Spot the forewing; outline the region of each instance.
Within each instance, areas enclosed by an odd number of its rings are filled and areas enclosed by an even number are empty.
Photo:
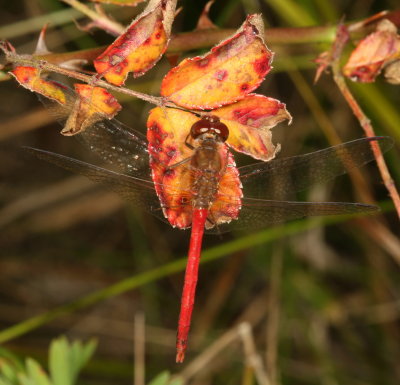
[[[343,174],[352,169],[357,168],[373,160],[374,156],[371,145],[378,143],[383,152],[387,150],[393,145],[392,139],[388,137],[375,137],[371,138],[363,138],[325,149],[307,154],[288,158],[272,160],[268,162],[262,162],[239,168],[240,176],[243,186],[244,197],[271,199],[281,199],[286,197],[289,193],[303,190],[314,184],[324,182]]]
[[[34,148],[26,147],[26,150],[38,158],[46,161],[72,172],[85,176],[91,180],[99,183],[122,196],[125,199],[131,202],[137,206],[146,210],[166,222],[157,196],[155,190],[153,182],[133,177],[115,172],[93,165],[71,158],[58,154]]]
[[[257,229],[291,220],[312,216],[335,215],[361,213],[372,213],[378,211],[379,207],[356,203],[328,202],[317,203],[263,200],[259,199],[242,199],[238,196],[218,195],[219,204],[236,211],[240,209],[239,220],[233,220],[228,224],[219,224],[207,232],[218,233],[229,231],[235,228]],[[74,159],[50,152],[33,148],[25,148],[32,154],[41,159],[78,174],[83,175],[94,181],[102,184],[137,206],[142,208],[166,222],[155,189],[153,182],[132,177],[105,169]],[[190,194],[189,190],[172,190],[168,201],[178,202],[178,198],[185,194]],[[168,207],[168,209],[182,210],[185,204],[181,203],[179,207]],[[187,205],[191,206],[190,201]]]
[[[149,156],[147,150],[147,142],[145,136],[141,133],[124,125],[115,119],[110,120],[106,118],[97,121],[75,136],[91,150],[101,157],[106,162],[117,167],[122,172],[128,175],[150,179],[149,162]],[[67,92],[68,100],[65,105],[61,105],[41,96],[38,97],[52,115],[56,118],[61,125],[65,125],[74,102],[75,95],[70,88]]]
[[[150,179],[149,160],[149,155],[147,149],[147,143],[145,137],[140,133],[132,130],[125,126],[120,122],[116,120],[109,121],[105,119],[97,122],[78,136],[80,137],[91,150],[98,154],[103,160],[110,164],[114,165],[125,174],[141,178]]]

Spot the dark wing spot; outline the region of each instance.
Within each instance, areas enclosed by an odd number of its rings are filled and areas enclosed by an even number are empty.
[[[170,168],[166,168],[164,172],[164,177],[171,178],[173,178],[174,177],[176,172],[175,170]]]

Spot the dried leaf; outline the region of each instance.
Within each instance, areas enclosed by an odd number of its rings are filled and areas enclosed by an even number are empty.
[[[88,106],[88,110],[92,113],[101,113],[109,119],[111,119],[121,110],[121,106],[112,94],[111,94],[105,89],[101,87],[94,87],[87,84],[75,84],[74,86],[77,93],[80,97]]]
[[[176,4],[176,0],[152,0],[148,5],[144,12],[135,19],[123,34],[116,39],[94,62],[95,70],[112,84],[119,85],[123,84],[129,72],[132,72],[134,77],[138,77],[153,67],[165,51],[169,40]]]
[[[147,136],[149,143],[149,151],[151,159],[152,178],[165,215],[171,225],[181,228],[191,227],[193,203],[194,197],[192,191],[193,180],[197,178],[196,171],[190,167],[190,161],[194,151],[186,143],[191,126],[200,119],[194,114],[189,112],[171,108],[158,108],[151,110],[147,124]],[[224,170],[220,180],[218,193],[210,209],[211,222],[206,225],[207,228],[212,227],[216,224],[225,223],[237,218],[240,208],[241,189],[237,170],[232,156],[228,151],[228,147],[223,143],[219,143],[218,147],[219,157],[227,163],[221,168]]]
[[[258,86],[270,70],[273,55],[263,41],[263,23],[260,15],[250,15],[236,34],[221,43],[204,56],[185,59],[168,73],[163,80],[161,88],[161,94],[180,106],[193,109],[210,109],[234,102],[243,98]]]
[[[239,172],[236,166],[233,155],[228,150],[228,146],[222,145],[220,153],[221,159],[226,159],[226,166],[219,181],[218,192],[210,209],[209,218],[212,218],[212,222],[206,222],[206,229],[212,228],[216,225],[221,225],[237,219],[240,213],[241,203],[241,199],[243,195],[241,187],[242,187],[239,176]]]
[[[353,81],[364,82],[373,82],[384,66],[391,61],[400,57],[400,37],[397,33],[397,29],[395,25],[388,20],[383,20],[378,24],[377,31],[369,35],[359,43],[352,53],[347,63],[343,69],[343,73]]]
[[[19,66],[10,72],[22,86],[32,91],[40,94],[57,102],[61,104],[65,104],[67,100],[65,92],[64,91],[68,88],[60,83],[54,81],[42,79],[40,76],[40,72],[37,68],[28,66]]]
[[[220,118],[222,122],[228,126],[229,130],[229,135],[227,144],[236,150],[261,160],[267,161],[273,158],[280,147],[279,145],[275,146],[272,142],[272,134],[270,129],[282,121],[287,119],[291,123],[291,117],[287,110],[285,105],[277,100],[260,95],[252,94],[236,103],[228,105],[212,111],[212,113]]]
[[[185,144],[186,139],[191,127],[198,119],[193,113],[175,109],[169,109],[157,107],[150,111],[147,123],[147,138],[149,142],[148,150],[151,156],[150,166],[152,170],[152,176],[157,194],[160,200],[161,206],[168,207],[163,209],[165,216],[174,227],[185,228],[190,227],[192,218],[192,207],[190,203],[193,195],[187,192],[191,190],[191,185],[192,181],[187,168],[177,168],[169,169],[168,167],[178,163],[190,157],[193,151]],[[181,204],[185,201],[189,203],[186,206]],[[178,124],[179,129],[175,129]]]
[[[77,99],[75,102],[71,112],[61,133],[66,136],[70,136],[78,134],[97,121],[106,118],[111,119],[120,111],[121,106],[115,98],[106,89],[99,87],[95,87],[85,84],[76,84],[74,85],[77,95]]]
[[[121,107],[117,100],[109,92],[102,88],[84,84],[75,84],[76,100],[71,96],[69,88],[60,83],[50,80],[40,78],[40,71],[35,67],[19,66],[10,72],[21,85],[28,89],[56,102],[53,109],[55,114],[59,116],[58,108],[55,107],[58,103],[63,106],[63,109],[72,108],[61,134],[68,136],[72,136],[81,132],[94,123],[103,119],[111,119],[120,111]]]
[[[387,82],[393,84],[400,84],[400,60],[396,60],[385,67],[384,75]]]

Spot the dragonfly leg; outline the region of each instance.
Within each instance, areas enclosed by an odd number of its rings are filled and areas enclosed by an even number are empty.
[[[188,140],[191,135],[190,131],[186,138],[184,143],[185,143],[186,146],[192,150],[196,149],[195,148],[193,145],[188,142]]]
[[[181,166],[181,165],[186,163],[192,159],[192,156],[188,157],[172,165],[168,166],[167,170],[175,168],[179,166]]]
[[[212,213],[210,211],[206,220],[207,225],[211,225],[211,227],[213,227],[217,224],[216,223],[212,217]]]
[[[192,156],[185,158],[182,160],[172,165],[168,166],[167,170],[168,169],[172,169],[182,165],[186,163],[192,159]],[[194,148],[189,142],[188,144],[188,139],[190,135],[190,133],[189,133],[186,138],[185,141],[185,145],[191,149],[192,150],[194,150]]]
[[[214,221],[213,215],[210,211],[206,221],[206,229],[209,229],[215,227],[216,231],[216,233],[221,239],[222,237],[222,233],[219,226],[215,220]]]

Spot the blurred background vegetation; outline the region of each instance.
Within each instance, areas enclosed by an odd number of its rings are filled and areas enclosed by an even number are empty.
[[[365,189],[386,210],[380,216],[354,219],[308,219],[249,235],[236,233],[217,237],[207,236],[204,243],[206,263],[202,264],[188,356],[184,365],[175,365],[175,334],[189,233],[173,229],[83,178],[24,155],[21,146],[26,145],[42,148],[84,160],[97,161],[78,142],[59,135],[59,127],[33,94],[7,79],[0,83],[0,321],[2,346],[20,357],[31,356],[44,365],[50,341],[61,334],[85,340],[96,336],[98,343],[97,353],[83,372],[81,384],[129,384],[144,364],[146,382],[164,370],[180,375],[192,384],[253,384],[261,381],[251,364],[251,338],[235,331],[243,320],[251,325],[259,366],[269,376],[271,384],[312,384],[397,385],[400,381],[400,287],[399,272],[400,256],[399,225],[374,163],[362,169],[363,191],[345,175],[323,186],[313,186],[299,198],[311,201],[365,201],[361,196]],[[328,74],[313,86],[315,67],[312,59],[329,47],[329,43],[292,45],[270,43],[266,42],[275,53],[274,68],[257,92],[283,101],[294,118],[292,126],[282,124],[274,129],[275,141],[282,143],[281,156],[297,155],[333,145],[337,137],[343,142],[365,135]],[[0,39],[9,39],[21,54],[33,52],[40,29],[46,22],[50,23],[47,40],[49,49],[56,52],[73,51],[111,43],[114,39],[100,30],[89,34],[76,27],[86,19],[77,11],[57,0],[2,1],[0,17]],[[335,25],[344,15],[348,21],[363,19],[385,9],[392,10],[399,6],[398,0],[299,0],[217,0],[211,10],[211,18],[220,28],[237,28],[248,13],[262,13],[267,27]],[[391,135],[399,144],[400,132],[399,89],[378,78],[373,85],[350,85],[379,135]],[[127,81],[127,87],[153,94],[158,94],[160,81],[171,66],[165,58],[144,77]],[[191,31],[194,27],[206,1],[178,1],[183,8],[174,23],[173,32]],[[141,101],[125,99],[120,120],[144,132],[147,111],[152,107]],[[144,6],[133,8],[105,7],[119,22],[128,24]],[[398,145],[385,155],[394,180],[400,181],[399,149]],[[233,331],[233,341],[224,348],[224,335]],[[29,323],[20,323],[37,315],[43,315]],[[145,355],[141,352],[141,339],[144,335]],[[236,163],[249,162],[242,155]],[[198,357],[213,358],[202,363]],[[209,349],[216,344],[216,355]]]

